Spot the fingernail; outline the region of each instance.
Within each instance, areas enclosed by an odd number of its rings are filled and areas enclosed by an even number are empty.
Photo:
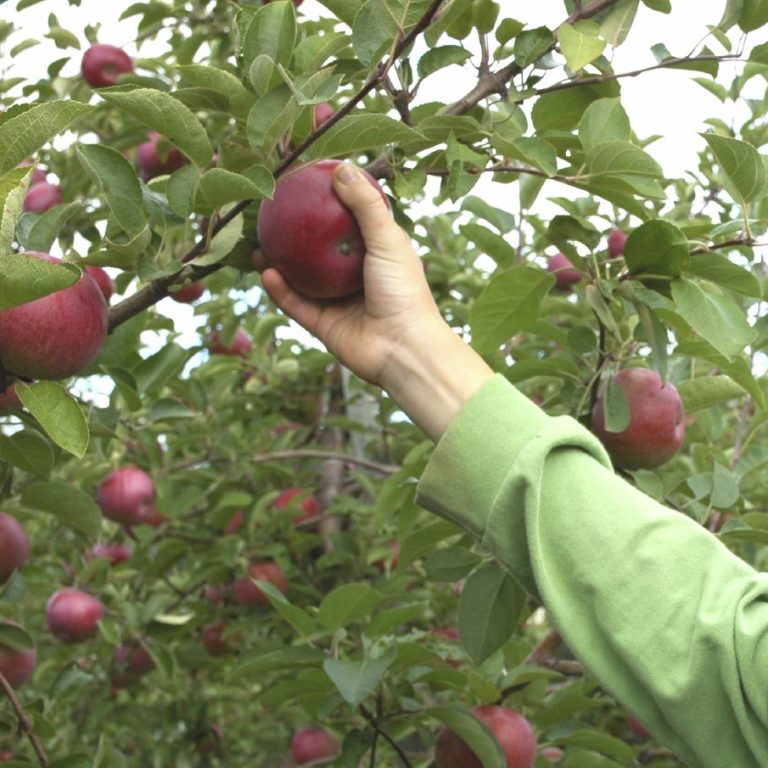
[[[356,176],[356,170],[351,164],[347,163],[343,163],[339,172],[338,173],[338,177],[341,182],[346,184],[351,182],[355,180]]]

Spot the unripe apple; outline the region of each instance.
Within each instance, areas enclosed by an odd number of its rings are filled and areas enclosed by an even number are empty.
[[[158,146],[162,136],[154,131],[149,134],[147,141],[139,145],[136,149],[136,162],[140,170],[141,179],[148,181],[158,176],[169,174],[180,168],[187,163],[187,159],[180,150],[173,146],[169,148],[165,156],[161,157]]]
[[[232,594],[233,600],[236,604],[245,606],[257,604],[264,605],[269,605],[269,601],[265,594],[253,583],[252,578],[270,583],[283,593],[287,593],[288,583],[286,577],[280,566],[272,562],[256,562],[249,565],[248,577],[238,580],[233,586]]]
[[[58,591],[49,599],[46,609],[46,618],[49,629],[58,638],[64,642],[71,643],[83,641],[95,635],[97,631],[97,623],[103,616],[103,606],[97,598],[85,592],[70,588],[65,588]]]
[[[613,258],[623,255],[626,242],[628,238],[627,234],[618,229],[613,229],[607,238],[607,243],[609,256]]]
[[[331,761],[338,753],[340,749],[340,743],[336,737],[323,728],[314,726],[302,728],[296,731],[293,735],[291,743],[291,750],[294,761],[298,765],[317,765]]]
[[[197,281],[173,291],[169,291],[169,296],[174,300],[181,303],[192,303],[201,297],[206,289],[201,282]]]
[[[110,544],[98,543],[91,548],[88,559],[97,559],[99,558],[108,559],[112,565],[117,565],[130,559],[132,552],[132,548],[127,543],[114,543]]]
[[[0,583],[5,582],[15,570],[20,569],[26,562],[29,556],[30,544],[25,530],[16,518],[6,513],[0,513]]]
[[[16,393],[15,384],[11,384],[4,391],[0,392],[0,415],[6,413],[11,409],[21,409],[23,406]]]
[[[123,49],[107,44],[95,43],[88,48],[83,55],[81,62],[81,72],[84,78],[92,88],[97,88],[115,85],[120,74],[133,72],[133,64],[129,55]]]
[[[97,357],[106,338],[108,326],[107,306],[99,287],[90,276],[84,273],[78,283],[41,298],[0,312],[0,363],[5,370],[19,376],[38,379],[61,379],[77,374]],[[25,256],[55,262],[60,260],[43,253],[27,252]]]
[[[144,646],[137,642],[121,644],[114,652],[113,660],[116,672],[111,677],[113,685],[120,687],[128,687],[138,681],[140,677],[155,668],[155,663],[151,655]]]
[[[24,198],[23,205],[24,212],[43,213],[62,202],[62,193],[59,186],[45,181],[31,185]]]
[[[536,758],[536,738],[533,730],[527,719],[514,710],[494,705],[487,705],[472,709],[473,714],[490,729],[499,743],[506,760],[506,768],[533,768]],[[435,752],[435,760],[437,768],[482,768],[482,763],[475,754],[455,732],[444,726],[438,736]]]
[[[591,429],[604,445],[615,465],[630,470],[642,468],[652,469],[663,464],[676,454],[682,443],[685,431],[685,424],[682,401],[675,387],[669,383],[663,384],[657,372],[643,368],[626,368],[617,373],[613,381],[624,391],[630,415],[629,425],[622,432],[608,432],[605,427],[604,405],[605,393],[603,389],[599,394],[591,418]]]
[[[332,184],[334,169],[342,162],[338,160],[324,160],[296,167],[278,180],[273,199],[263,201],[260,207],[257,222],[260,246],[267,260],[277,269],[292,288],[308,297],[330,299],[343,297],[359,291],[363,285],[363,260],[365,253],[365,244],[354,216],[335,193]],[[378,189],[386,202],[386,197],[375,179],[369,176],[370,183]]]
[[[92,265],[85,265],[85,271],[96,283],[104,296],[107,303],[115,291],[115,284],[112,278],[103,268]]]
[[[31,676],[35,668],[37,658],[35,649],[20,651],[0,643],[0,672],[5,677],[12,688],[17,688]],[[0,624],[16,627],[20,626],[13,621],[2,621]]]
[[[233,650],[232,643],[238,643],[242,639],[240,633],[236,633],[232,634],[227,632],[229,625],[223,621],[218,621],[206,626],[201,633],[202,642],[208,653],[214,656],[219,656],[228,654]]]
[[[144,471],[136,467],[129,466],[114,470],[105,477],[98,489],[96,499],[105,516],[112,520],[127,526],[145,523],[150,515],[155,512],[155,492],[152,478]]]
[[[331,118],[335,114],[335,110],[333,106],[326,102],[322,102],[313,106],[312,111],[312,129],[315,130],[321,126]]]
[[[573,285],[581,281],[583,276],[579,271],[575,269],[571,261],[562,253],[559,252],[549,258],[547,266],[548,271],[553,272],[555,276],[555,288],[560,291],[569,291]]]
[[[293,517],[293,524],[298,524],[310,521],[320,515],[320,506],[317,498],[313,495],[309,495],[297,502],[297,507],[300,513]],[[296,487],[286,489],[280,493],[273,503],[274,508],[281,511],[285,509],[291,502],[294,499],[305,494],[305,489]]]
[[[250,337],[242,328],[238,328],[229,344],[225,345],[222,340],[219,331],[214,331],[209,338],[209,349],[212,354],[218,354],[244,357],[248,357],[252,349],[252,343]]]

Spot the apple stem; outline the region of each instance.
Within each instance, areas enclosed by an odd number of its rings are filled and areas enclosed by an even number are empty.
[[[45,751],[38,737],[34,732],[32,723],[25,713],[17,696],[14,690],[5,676],[0,671],[0,686],[9,700],[18,720],[20,729],[28,738],[36,754],[41,765],[45,767],[49,765],[49,760]]]

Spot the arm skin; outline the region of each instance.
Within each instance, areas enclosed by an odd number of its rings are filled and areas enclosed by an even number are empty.
[[[768,764],[768,575],[755,572],[700,526],[683,515],[664,508],[613,474],[600,442],[569,417],[550,418],[497,375],[445,325],[430,294],[418,257],[373,187],[351,166],[339,167],[334,188],[358,219],[367,245],[364,294],[334,305],[314,303],[291,291],[273,268],[263,271],[263,284],[277,305],[322,341],[338,359],[366,380],[385,388],[402,409],[438,444],[420,484],[418,500],[423,506],[471,531],[528,590],[539,595],[572,651],[611,692],[689,765],[705,768],[765,768]]]

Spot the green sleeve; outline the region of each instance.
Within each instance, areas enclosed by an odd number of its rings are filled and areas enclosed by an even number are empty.
[[[570,417],[548,417],[500,376],[494,377],[462,408],[437,446],[420,483],[418,501],[422,506],[469,529],[528,590],[539,596],[570,649],[615,697],[639,717],[652,733],[691,765],[706,768],[765,768],[768,764],[768,575],[759,573],[730,552],[717,538],[684,515],[665,508],[615,475],[599,442]]]

